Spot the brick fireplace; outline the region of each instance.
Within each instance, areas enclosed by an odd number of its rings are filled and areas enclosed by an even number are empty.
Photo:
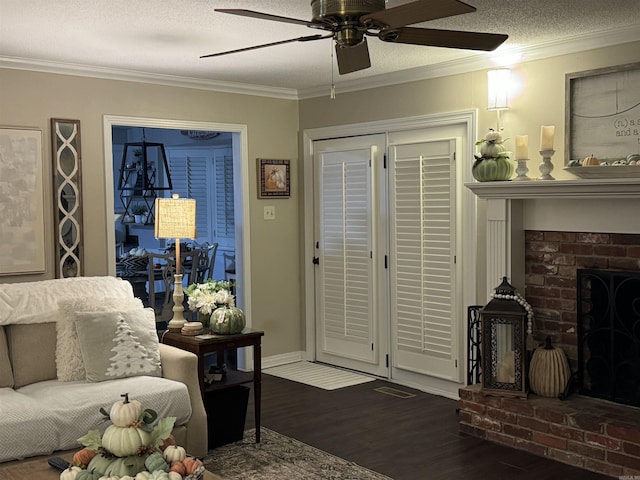
[[[487,254],[487,287],[492,288],[498,284],[490,280],[503,272],[515,280],[519,291],[523,291],[535,314],[534,335],[539,343],[548,335],[565,351],[574,372],[578,364],[578,346],[576,292],[577,269],[640,271],[640,229],[621,226],[620,231],[607,231],[531,228],[523,220],[527,199],[538,199],[545,194],[554,199],[554,207],[562,204],[555,201],[568,196],[584,197],[615,196],[616,182],[622,185],[619,196],[640,198],[640,187],[637,180],[625,179],[621,181],[591,183],[582,181],[530,182],[544,185],[519,185],[515,182],[501,182],[505,186],[467,185],[481,198],[489,199],[486,216]],[[478,385],[460,389],[460,427],[463,432],[559,461],[615,477],[626,475],[640,475],[640,409],[573,393],[564,401],[529,394],[527,400],[484,395]]]

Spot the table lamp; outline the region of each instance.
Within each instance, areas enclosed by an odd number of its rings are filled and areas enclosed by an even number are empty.
[[[183,304],[184,296],[182,282],[183,276],[180,272],[181,263],[180,254],[180,238],[196,239],[196,199],[179,198],[179,194],[173,194],[171,198],[155,198],[155,238],[175,239],[175,246],[176,256],[175,260],[176,268],[174,277],[173,308],[173,316],[168,325],[169,331],[180,331],[186,321],[183,315],[184,308]]]

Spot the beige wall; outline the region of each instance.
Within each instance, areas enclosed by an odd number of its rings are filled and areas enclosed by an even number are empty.
[[[107,273],[107,250],[106,230],[113,223],[106,220],[103,131],[103,114],[248,125],[249,192],[251,259],[252,323],[254,328],[265,329],[264,355],[273,355],[301,350],[299,238],[299,189],[294,180],[290,199],[258,200],[256,193],[256,157],[292,159],[292,179],[297,177],[298,125],[298,101],[212,92],[201,90],[4,69],[0,69],[0,126],[38,127],[43,132],[46,239],[46,274],[0,277],[0,282],[30,281],[55,277],[52,240],[53,214],[51,175],[50,118],[80,119],[81,123],[85,264],[85,275],[103,275]],[[276,221],[263,221],[263,207],[266,203],[276,205]]]
[[[268,356],[303,350],[301,242],[303,238],[302,179],[298,141],[299,130],[478,108],[479,136],[495,124],[495,114],[486,110],[486,72],[480,71],[358,92],[340,94],[335,101],[325,97],[294,101],[128,82],[0,69],[0,125],[34,127],[42,129],[45,162],[46,236],[47,245],[51,245],[53,212],[51,186],[49,121],[51,117],[81,119],[85,226],[86,275],[99,275],[107,273],[106,254],[106,217],[102,122],[103,114],[241,124],[248,125],[251,249],[253,326],[265,330],[264,354]],[[564,77],[566,73],[640,61],[640,41],[630,44],[521,64],[513,69],[514,74],[522,79],[522,93],[511,101],[511,109],[502,116],[506,135],[512,142],[517,134],[529,133],[532,158],[539,143],[540,124],[556,124],[555,176],[562,177],[564,124]],[[255,161],[259,157],[292,159],[292,197],[288,200],[258,200],[255,195]],[[1,277],[0,281],[25,281],[53,277],[53,252],[50,246],[47,251],[47,272],[43,275]],[[276,205],[276,221],[263,221],[263,205]],[[535,173],[538,160],[533,160],[528,167]]]
[[[300,101],[300,130],[339,125],[347,125],[373,121],[474,109],[478,109],[479,139],[488,129],[496,127],[496,113],[487,111],[486,80],[486,70],[349,93],[341,93],[338,84],[336,100],[332,100],[325,96]],[[502,121],[507,150],[515,150],[514,135],[529,134],[530,156],[537,155],[541,125],[556,125],[554,165],[554,176],[561,177],[564,172],[560,172],[564,162],[565,74],[640,61],[640,41],[617,46],[523,63],[512,67],[512,78],[521,82],[521,90],[510,102],[510,110],[502,114]],[[533,162],[529,166],[530,170],[538,164]]]
[[[487,95],[486,70],[350,93],[341,93],[338,85],[336,100],[331,100],[326,96],[300,101],[300,131],[338,125],[347,125],[398,118],[478,109],[478,138],[482,138],[489,128],[496,128],[496,113],[487,111]],[[540,131],[541,125],[555,125],[555,148],[553,176],[559,179],[576,178],[562,170],[564,164],[565,74],[640,61],[640,41],[617,46],[523,63],[512,67],[512,78],[521,83],[521,91],[510,100],[510,110],[502,114],[503,137],[508,139],[505,144],[508,150],[515,150],[515,135],[529,134],[529,176],[538,176]],[[484,262],[484,201],[478,201],[478,262],[476,273],[478,298],[483,298],[486,292]],[[539,229],[545,229],[539,217],[544,216],[548,224],[572,222],[572,212],[560,213],[546,204],[527,206],[526,212]],[[610,200],[600,202],[608,205],[622,218],[635,218],[638,206],[637,200],[625,202]],[[539,216],[536,208],[548,207]]]

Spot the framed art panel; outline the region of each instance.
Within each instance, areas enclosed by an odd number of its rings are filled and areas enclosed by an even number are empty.
[[[57,119],[53,118],[51,122],[53,182],[54,194],[54,214],[56,277],[61,278],[83,276],[83,237],[81,179],[81,157],[80,120]]]
[[[0,226],[0,275],[11,275],[35,273],[43,273],[45,269],[43,170],[42,153],[42,132],[38,129],[16,128],[0,128]]]
[[[594,156],[608,165],[625,160],[631,155],[640,154],[640,62],[624,65],[568,74],[566,76],[566,86],[565,165],[574,160],[581,160],[588,156]],[[590,170],[604,173],[606,169]]]
[[[258,198],[290,198],[290,160],[257,159],[258,185]]]

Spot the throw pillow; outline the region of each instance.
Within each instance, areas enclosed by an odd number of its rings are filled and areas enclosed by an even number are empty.
[[[56,376],[56,369],[53,361],[55,353],[55,342],[53,341],[55,329],[55,322],[35,324],[17,324],[7,326],[7,338],[10,361],[13,369],[14,388],[19,388],[34,383],[47,380],[54,380]]]
[[[138,308],[142,310],[143,306],[140,298],[117,298],[91,299],[84,297],[76,299],[62,301],[58,303],[60,314],[56,326],[57,339],[56,348],[56,365],[58,381],[72,381],[85,380],[86,374],[75,326],[77,312],[123,311]]]
[[[14,384],[12,366],[10,359],[8,345],[4,326],[0,326],[0,388],[8,387],[12,388]]]
[[[77,313],[76,328],[85,368],[87,381],[94,382],[141,375],[161,376],[161,368],[158,337],[156,332],[155,315],[151,308],[114,312]]]

